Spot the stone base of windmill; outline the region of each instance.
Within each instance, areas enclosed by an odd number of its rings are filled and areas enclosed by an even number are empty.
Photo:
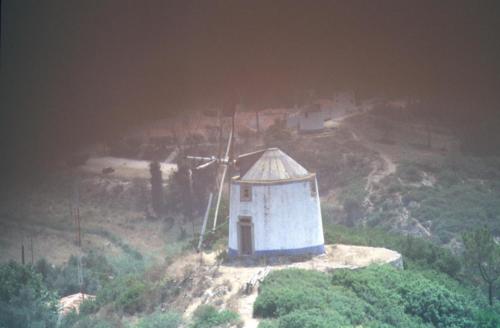
[[[183,265],[179,267],[179,263],[175,263],[169,267],[179,273],[184,271],[184,266],[197,267],[196,276],[191,278],[194,285],[204,286],[201,292],[190,296],[190,303],[183,315],[190,317],[193,311],[201,304],[210,304],[225,308],[236,310],[240,315],[245,327],[256,328],[260,320],[252,317],[253,304],[257,296],[258,285],[271,271],[292,268],[296,268],[329,272],[336,269],[359,269],[374,264],[387,264],[399,269],[403,269],[402,255],[397,252],[383,248],[335,244],[333,245],[325,245],[325,254],[308,257],[281,257],[269,259],[263,258],[258,259],[244,258],[235,259],[222,263],[218,262],[215,253],[200,253],[183,259]],[[174,271],[168,274],[173,276]]]

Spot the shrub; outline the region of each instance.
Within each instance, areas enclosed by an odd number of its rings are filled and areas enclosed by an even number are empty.
[[[99,304],[93,299],[85,299],[80,305],[79,309],[80,313],[80,314],[85,315],[96,313],[99,309]]]
[[[78,313],[73,309],[72,310],[62,317],[59,324],[58,328],[70,328],[74,326],[79,319],[80,317]]]
[[[44,281],[48,288],[55,289],[60,296],[65,296],[79,292],[80,288],[78,280],[78,258],[72,255],[64,266],[58,267],[51,265],[44,259],[40,259],[34,266],[35,270],[42,275]],[[83,269],[83,287],[86,293],[94,294],[105,282],[109,280],[109,276],[113,275],[113,269],[104,256],[92,251],[82,257],[81,261]]]
[[[144,317],[137,323],[136,328],[175,328],[179,327],[182,322],[181,317],[179,314],[171,312],[164,312],[166,313],[158,312],[154,313]]]
[[[192,328],[200,328],[223,327],[238,324],[240,321],[239,316],[237,313],[227,310],[218,311],[217,309],[212,306],[208,305],[202,305],[197,308],[193,314],[193,322],[191,325]]]
[[[35,271],[32,267],[18,264],[14,262],[6,264],[0,265],[0,327],[17,327],[21,328],[36,327],[51,327],[55,326],[57,319],[57,299],[55,294],[49,291],[43,282],[42,276]]]
[[[404,304],[406,313],[419,317],[425,322],[431,323],[436,327],[469,327],[473,324],[471,304],[466,300],[464,296],[454,292],[432,281],[425,279],[419,279],[418,276],[415,280],[407,280],[405,286],[401,288],[404,289]]]
[[[268,320],[266,319],[259,322],[258,328],[278,328],[278,321],[276,320]]]
[[[111,322],[107,320],[94,316],[90,316],[82,310],[82,307],[85,302],[80,306],[80,313],[78,313],[74,310],[72,310],[64,316],[61,319],[59,323],[58,328],[111,328],[117,326],[117,322]]]
[[[308,310],[300,310],[294,311],[281,317],[278,322],[278,327],[281,328],[342,328],[351,326],[346,318],[333,311],[324,311],[316,309],[310,309]]]
[[[437,281],[429,279],[414,271],[401,271],[385,266],[375,266],[363,270],[355,271],[340,270],[332,274],[332,283],[346,286],[353,291],[360,298],[380,309],[398,309],[402,313],[416,317],[424,322],[429,323],[436,327],[473,327],[473,310],[475,306],[466,296],[459,291],[450,289]],[[386,318],[381,317],[386,323],[397,324],[398,317]]]
[[[114,325],[110,322],[106,320],[98,318],[89,317],[87,316],[83,316],[73,325],[67,327],[76,328],[113,328],[117,326],[115,325]]]
[[[125,276],[122,276],[115,279],[106,285],[100,290],[98,292],[96,296],[96,301],[99,306],[110,303],[113,303],[115,310],[125,312],[129,314],[133,314],[142,310],[144,302],[144,297],[150,289],[150,287],[147,283],[143,282],[141,278],[133,275],[129,275]]]
[[[430,272],[424,274],[413,270],[401,271],[388,266],[374,266],[359,270],[336,270],[330,275],[319,272],[295,269],[289,269],[271,272],[261,284],[259,294],[254,304],[254,315],[275,319],[268,324],[272,327],[334,327],[421,327],[476,327],[475,318],[480,316],[475,313],[479,306],[472,301],[473,293],[460,287],[450,278]],[[484,322],[494,321],[484,314]]]
[[[495,307],[497,308],[486,308],[476,311],[475,316],[477,324],[478,327],[485,328],[495,328],[500,327],[500,306]]]
[[[135,280],[131,280],[129,285],[122,290],[117,296],[115,305],[119,309],[123,309],[123,311],[132,314],[141,310],[142,297],[145,292],[147,287],[145,283]]]
[[[268,318],[272,317],[276,318],[280,318],[296,311],[300,311],[304,312],[306,316],[310,316],[309,310],[315,310],[328,311],[335,308],[336,313],[330,316],[341,316],[345,322],[361,323],[364,317],[370,315],[367,311],[367,305],[359,301],[352,292],[342,287],[331,285],[327,274],[321,272],[293,269],[271,272],[262,284],[260,293],[254,304],[254,315]]]

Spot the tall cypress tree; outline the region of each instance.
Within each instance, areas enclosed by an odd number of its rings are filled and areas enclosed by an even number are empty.
[[[151,194],[152,206],[157,216],[163,213],[164,206],[163,201],[163,184],[162,173],[158,161],[154,161],[150,163],[151,185]]]

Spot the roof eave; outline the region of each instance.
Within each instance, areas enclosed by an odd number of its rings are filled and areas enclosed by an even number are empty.
[[[239,184],[252,184],[261,185],[278,184],[282,184],[301,181],[308,180],[316,176],[316,173],[307,173],[309,174],[302,177],[301,177],[273,180],[241,180],[240,176],[236,176],[232,178],[232,183]]]

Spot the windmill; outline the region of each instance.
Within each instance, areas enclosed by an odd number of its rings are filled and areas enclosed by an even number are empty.
[[[187,156],[188,159],[203,163],[195,167],[195,170],[201,170],[215,164],[222,166],[222,175],[218,185],[216,202],[214,211],[212,231],[215,231],[217,224],[217,219],[221,202],[223,189],[229,167],[234,165],[235,161],[233,151],[233,144],[235,128],[235,110],[233,108],[231,118],[231,127],[227,144],[223,155],[220,150],[218,156],[213,155],[208,157],[204,156]],[[206,211],[198,245],[198,250],[200,250],[202,243],[211,206],[212,198],[212,193],[210,195]],[[222,149],[222,124],[219,118],[219,149]]]
[[[317,185],[316,174],[307,170],[296,161],[278,148],[268,148],[236,156],[233,149],[234,135],[234,113],[232,115],[232,125],[224,155],[207,157],[189,156],[187,158],[201,162],[196,168],[200,170],[212,165],[222,165],[222,176],[218,186],[212,232],[216,229],[219,210],[224,184],[230,168],[237,167],[239,174],[230,179],[229,192],[228,248],[227,253],[229,258],[291,255],[317,255],[325,252],[320,202]],[[206,226],[212,197],[210,195],[209,204],[204,219],[198,247],[198,252],[201,247]]]

